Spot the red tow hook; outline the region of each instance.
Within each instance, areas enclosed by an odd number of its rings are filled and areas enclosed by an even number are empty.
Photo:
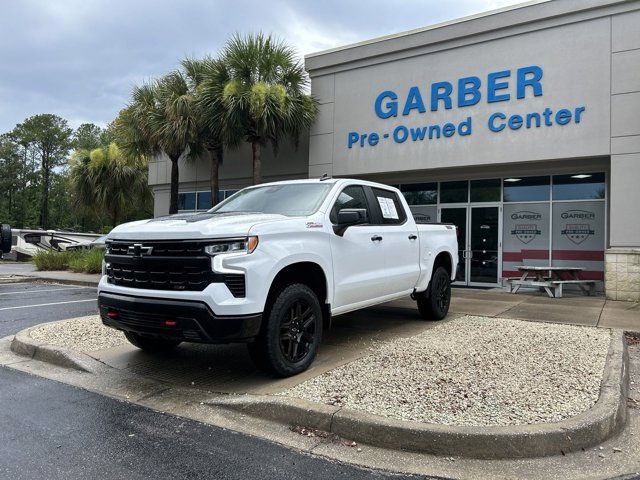
[[[107,315],[109,318],[114,319],[118,318],[120,313],[114,310],[108,310]]]

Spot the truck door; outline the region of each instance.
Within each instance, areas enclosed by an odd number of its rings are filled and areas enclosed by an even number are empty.
[[[379,232],[383,239],[381,242],[385,258],[385,270],[384,274],[385,280],[382,291],[382,295],[390,295],[413,290],[419,277],[420,271],[420,246],[417,229],[414,221],[407,217],[407,212],[396,192],[379,188],[371,188],[373,206],[375,223],[379,224]]]
[[[334,288],[334,296],[333,309],[375,299],[382,294],[385,281],[385,258],[379,225],[362,224],[350,227],[345,231],[343,236],[331,235],[331,245],[333,264]],[[339,194],[329,215],[332,223],[336,224],[338,211],[343,208],[363,208],[367,210],[368,218],[371,219],[372,209],[362,185],[352,185],[344,188]]]

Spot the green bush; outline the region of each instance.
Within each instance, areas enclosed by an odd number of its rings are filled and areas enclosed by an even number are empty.
[[[68,269],[70,261],[75,252],[44,251],[40,250],[32,258],[33,262],[38,270],[64,270]]]
[[[69,270],[79,273],[100,273],[102,264],[103,254],[101,250],[91,249],[93,250],[67,251],[60,252],[56,251],[38,251],[33,257],[33,262],[38,270]]]
[[[69,269],[74,272],[79,273],[101,273],[103,254],[102,250],[93,249],[77,252],[77,255],[73,255],[69,262]]]

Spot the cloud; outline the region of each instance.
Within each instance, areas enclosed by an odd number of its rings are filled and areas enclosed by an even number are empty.
[[[516,3],[512,0],[425,0],[349,2],[342,0],[311,1],[277,0],[262,2],[243,0],[78,0],[52,1],[24,0],[19,2],[4,2],[0,19],[0,132],[7,131],[28,116],[39,113],[55,113],[68,119],[72,127],[88,121],[104,125],[111,121],[128,100],[132,86],[176,68],[181,57],[217,54],[230,34],[262,30],[276,34],[293,46],[301,55],[423,26]]]

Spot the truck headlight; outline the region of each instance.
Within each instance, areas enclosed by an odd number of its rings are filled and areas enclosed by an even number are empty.
[[[252,253],[258,245],[258,236],[250,236],[242,239],[235,239],[223,240],[204,246],[204,252],[209,255],[213,256],[224,253]]]

